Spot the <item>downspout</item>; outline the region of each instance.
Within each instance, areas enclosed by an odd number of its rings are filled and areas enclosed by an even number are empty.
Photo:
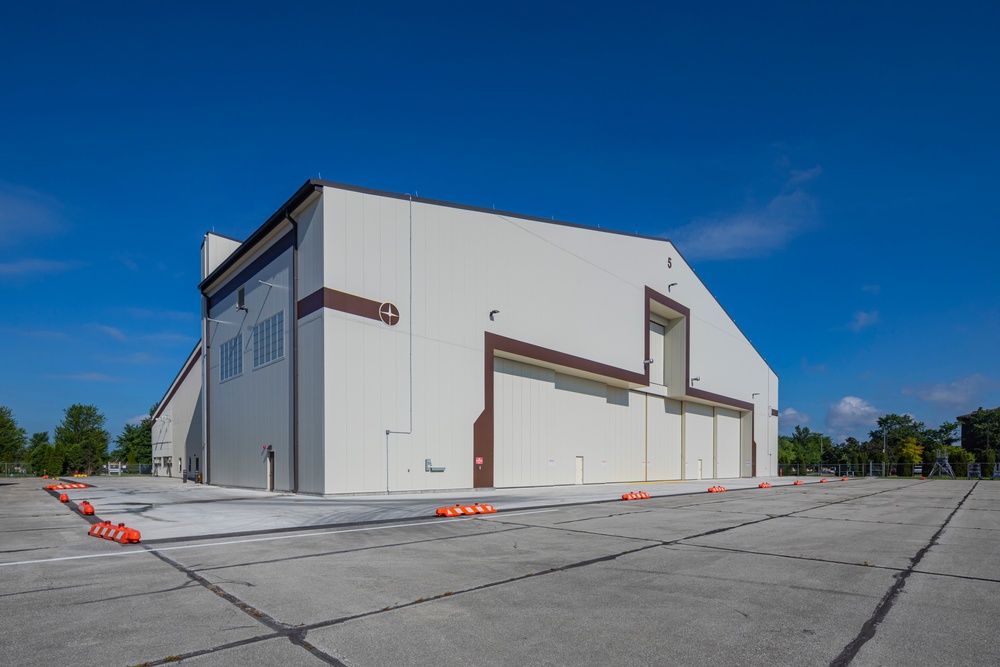
[[[285,216],[292,224],[293,241],[292,318],[292,352],[293,356],[292,371],[292,451],[293,493],[299,493],[299,469],[298,465],[299,451],[299,431],[298,378],[299,361],[298,356],[298,267],[299,227],[298,222],[292,217],[290,212],[286,210]]]

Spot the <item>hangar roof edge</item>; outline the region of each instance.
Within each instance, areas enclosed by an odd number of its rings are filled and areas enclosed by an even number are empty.
[[[669,238],[637,234],[609,228],[596,227],[502,210],[463,204],[353,185],[320,179],[309,179],[299,189],[241,244],[239,248],[199,284],[199,289],[203,291],[213,282],[248,252],[264,237],[286,218],[286,214],[292,211],[306,201],[314,192],[327,188],[404,200],[430,205],[498,215],[539,222],[660,242],[671,242]]]

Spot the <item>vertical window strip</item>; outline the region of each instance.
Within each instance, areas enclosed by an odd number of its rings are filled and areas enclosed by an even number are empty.
[[[224,343],[220,347],[220,382],[242,374],[242,332],[234,338]]]
[[[254,364],[255,368],[284,357],[284,315],[282,310],[266,320],[254,326]]]

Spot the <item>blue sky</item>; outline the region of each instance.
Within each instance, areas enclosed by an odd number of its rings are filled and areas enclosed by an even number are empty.
[[[671,238],[780,377],[781,432],[800,424],[833,436],[864,438],[879,414],[905,412],[932,426],[980,406],[1000,406],[998,175],[1000,171],[997,10],[986,3],[615,3],[129,3],[16,3],[0,26],[0,287],[5,305],[0,327],[8,352],[0,368],[0,400],[29,432],[51,431],[72,402],[95,403],[106,415],[113,435],[160,399],[198,338],[199,243],[207,230],[242,239],[311,177]]]

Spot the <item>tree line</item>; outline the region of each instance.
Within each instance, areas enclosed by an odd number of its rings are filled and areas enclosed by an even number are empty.
[[[114,440],[115,447],[109,451],[111,436],[106,427],[106,416],[94,405],[73,404],[64,410],[63,419],[55,428],[51,439],[48,431],[35,433],[28,437],[26,431],[18,425],[12,409],[0,405],[0,462],[18,463],[30,468],[36,474],[62,475],[76,472],[94,475],[109,460],[125,461],[135,467],[152,462],[152,416],[158,405],[152,406],[147,416],[138,424],[125,424],[121,432]]]
[[[828,436],[798,425],[791,436],[779,436],[778,459],[781,465],[798,464],[804,466],[824,464],[848,464],[862,467],[870,463],[884,463],[899,464],[912,473],[912,466],[923,465],[925,473],[930,472],[939,451],[947,455],[957,474],[964,476],[967,464],[975,462],[984,463],[991,467],[997,462],[1000,443],[1000,408],[986,410],[980,409],[970,414],[965,423],[967,448],[956,444],[960,439],[958,422],[946,422],[937,428],[929,428],[907,415],[887,414],[877,420],[877,427],[868,433],[868,439],[863,442],[854,437],[847,437],[844,442],[836,443]]]

